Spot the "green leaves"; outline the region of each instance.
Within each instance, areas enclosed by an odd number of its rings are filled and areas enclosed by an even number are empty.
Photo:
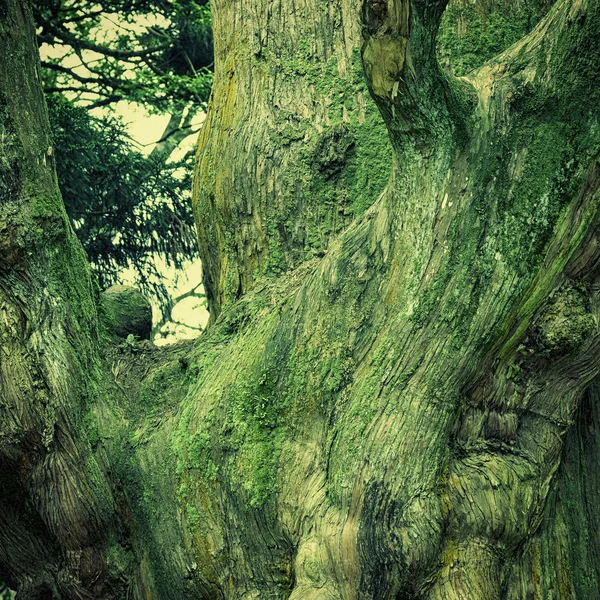
[[[197,252],[189,194],[191,186],[192,156],[168,163],[169,155],[189,130],[193,115],[205,107],[211,90],[213,53],[210,8],[207,0],[100,0],[91,4],[73,0],[42,0],[33,6],[39,44],[42,48],[42,76],[50,110],[59,182],[67,210],[102,288],[117,283],[117,273],[125,268],[132,268],[143,291],[156,297],[166,313],[169,307],[168,295],[160,277],[157,262],[180,268],[183,259],[193,258]],[[91,116],[89,109],[108,106],[120,101],[141,105],[150,113],[172,115],[165,135],[166,143],[160,143],[149,157],[135,151],[122,123],[113,118]]]
[[[86,4],[71,0],[43,0],[35,3],[34,12],[38,28],[38,43],[52,46],[52,51],[44,53],[43,67],[53,73],[52,77],[45,76],[47,92],[68,92],[75,95],[77,100],[90,106],[103,106],[122,100],[143,104],[147,109],[159,112],[181,110],[192,102],[199,106],[206,105],[212,81],[213,51],[209,4],[204,0],[183,0],[178,2],[119,0],[102,0],[98,3]]]
[[[137,276],[142,290],[159,298],[167,309],[167,294],[156,267],[157,258],[172,266],[179,267],[183,260],[194,256],[197,252],[189,192],[191,185],[192,157],[188,155],[179,161],[169,163],[164,155],[146,157],[132,148],[123,124],[117,119],[92,117],[87,110],[58,95],[49,97],[48,101],[54,141],[54,148],[59,183],[67,211],[102,287],[107,287],[117,282],[119,270],[130,267]]]

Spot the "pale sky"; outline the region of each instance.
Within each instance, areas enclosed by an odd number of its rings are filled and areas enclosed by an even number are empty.
[[[160,115],[150,114],[141,106],[122,101],[105,108],[94,109],[93,114],[97,115],[108,114],[122,117],[124,123],[130,136],[136,143],[135,148],[145,154],[149,154],[155,144],[160,138],[169,120],[169,115]],[[157,266],[165,280],[166,286],[171,295],[176,297],[199,285],[201,280],[201,262],[197,259],[193,261],[188,261],[180,271],[167,267],[163,261],[157,261]],[[208,320],[209,314],[204,305],[194,298],[188,298],[174,306],[173,315],[175,320],[197,327],[204,327]],[[168,323],[164,328],[164,334],[155,340],[158,345],[197,336],[198,332]],[[198,133],[189,136],[184,140],[173,154],[173,158],[177,159],[194,146]],[[40,50],[42,57],[59,57],[65,53],[63,48],[43,45]],[[80,63],[79,59],[74,55],[65,61],[65,65],[74,69],[84,76],[88,75],[88,71]],[[120,283],[130,285],[136,285],[132,270],[125,270]],[[108,18],[106,31],[110,37],[110,29],[118,25]],[[191,125],[200,125],[205,115],[200,113]],[[158,308],[154,305],[153,310],[155,323],[158,322],[159,314]]]

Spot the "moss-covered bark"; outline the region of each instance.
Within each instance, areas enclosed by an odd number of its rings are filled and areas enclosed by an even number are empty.
[[[8,442],[4,430],[34,441],[45,428],[39,419],[27,428],[15,417],[42,410],[27,387],[19,397],[5,374],[0,382],[3,414],[4,507],[11,528],[0,531],[0,574],[23,590],[43,570],[45,583],[23,597],[93,597],[241,599],[533,599],[597,597],[597,463],[599,344],[600,129],[596,81],[600,73],[600,1],[559,0],[537,27],[517,44],[465,78],[456,80],[437,65],[435,37],[446,2],[389,0],[335,5],[323,25],[323,5],[250,2],[215,3],[216,77],[211,109],[202,138],[196,182],[197,212],[217,319],[197,342],[162,351],[147,343],[115,343],[94,334],[95,303],[85,292],[89,279],[76,251],[59,263],[51,250],[73,237],[66,229],[25,261],[35,269],[20,279],[2,266],[0,285],[11,307],[40,296],[44,280],[67,292],[47,308],[48,320],[29,329],[1,326],[10,348],[21,348],[29,363],[2,358],[2,373],[16,363],[32,374],[58,347],[69,360],[52,361],[54,371],[76,391],[62,396],[49,385],[47,394],[67,417],[76,454],[54,471],[52,442],[38,455],[24,442]],[[308,126],[305,147],[298,138],[272,140],[272,111],[308,99],[302,116],[324,124],[327,93],[310,79],[353,54],[360,30],[366,82],[387,127],[391,157],[387,187],[338,233],[331,227],[326,253],[296,253],[298,239],[280,232],[281,218],[302,218],[328,195],[317,195],[320,168],[348,150],[343,117],[322,139]],[[272,81],[293,45],[306,32],[320,49],[311,69]],[[10,228],[28,215],[29,197],[11,183],[5,221]],[[24,462],[63,489],[75,480],[81,501],[30,483]],[[313,192],[281,210],[293,173]],[[37,330],[56,332],[42,354],[32,352]],[[266,267],[275,256],[268,242],[280,244],[289,270]],[[3,75],[15,99],[23,84],[7,69]],[[18,256],[18,236],[4,236],[6,256]],[[89,547],[94,551],[97,578],[84,577]],[[342,53],[336,43],[346,26],[354,31]],[[349,163],[340,159],[334,187],[338,191]],[[7,281],[31,286],[17,296]],[[50,228],[26,228],[27,234],[45,236]],[[84,512],[103,500],[109,508]],[[43,106],[35,112],[44,128]]]
[[[213,10],[215,45],[215,81],[207,124],[200,134],[194,196],[194,207],[199,235],[204,281],[211,313],[215,318],[223,307],[248,291],[258,276],[277,276],[326,251],[331,236],[339,232],[375,201],[388,181],[391,150],[383,122],[366,89],[360,62],[359,0],[338,0],[326,3],[319,0],[284,3],[269,0],[238,0],[234,2],[216,1]]]
[[[439,55],[441,66],[458,76],[463,76],[482,66],[486,62],[519,40],[531,31],[554,3],[554,0],[533,1],[529,0],[508,0],[504,2],[497,2],[493,0],[451,0],[443,16],[438,37]]]
[[[60,598],[107,597],[119,588],[109,572],[105,551],[114,529],[114,504],[111,491],[86,438],[83,422],[85,413],[102,392],[97,317],[97,291],[90,276],[84,252],[72,232],[58,190],[45,103],[41,89],[34,30],[28,5],[14,0],[0,1],[0,191],[0,474],[0,576],[18,589],[20,598]]]

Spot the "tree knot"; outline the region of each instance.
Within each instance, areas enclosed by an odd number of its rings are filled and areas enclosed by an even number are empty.
[[[538,350],[548,355],[557,356],[567,354],[579,348],[586,340],[595,328],[594,318],[591,310],[588,295],[585,289],[568,284],[556,292],[551,298],[549,303],[533,324],[532,336]]]
[[[383,25],[388,15],[388,9],[387,0],[365,0],[363,11],[363,19],[366,27],[370,34],[377,32]]]

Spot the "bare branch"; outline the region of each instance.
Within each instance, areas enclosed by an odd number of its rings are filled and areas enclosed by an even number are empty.
[[[57,63],[53,63],[42,60],[41,62],[41,66],[48,69],[65,74],[77,81],[84,84],[88,84],[88,83],[100,85],[106,85],[110,87],[119,87],[122,83],[117,80],[99,77],[98,78],[92,77],[87,77],[80,75],[72,68],[66,67]],[[87,65],[88,64],[84,64],[85,68],[96,74],[96,71],[91,71]]]
[[[127,60],[133,58],[145,57],[170,48],[172,44],[163,44],[155,47],[136,50],[116,50],[103,45],[96,44],[87,40],[78,37],[67,30],[45,20],[44,24],[55,36],[73,46],[73,48],[84,49],[92,51],[121,60]]]
[[[74,23],[84,21],[88,19],[93,19],[93,18],[102,14],[106,11],[102,9],[85,14],[64,19],[62,22],[65,23]]]
[[[85,107],[91,110],[91,109],[98,108],[109,105],[113,103],[124,99],[122,96],[113,95],[101,100],[90,103]]]

